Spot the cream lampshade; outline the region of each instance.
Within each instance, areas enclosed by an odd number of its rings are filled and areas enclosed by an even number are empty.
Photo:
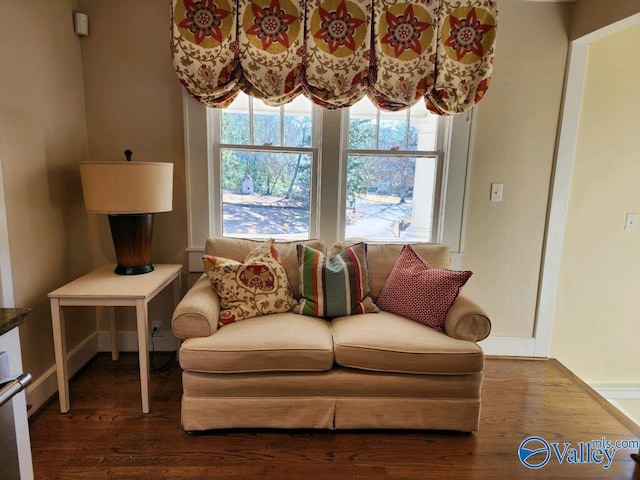
[[[124,152],[128,161],[116,162],[80,162],[80,170],[84,200],[86,211],[93,213],[108,214],[118,264],[115,273],[126,275],[147,273],[154,270],[150,260],[153,223],[153,213],[172,211],[173,164],[158,162],[131,162],[131,151]]]

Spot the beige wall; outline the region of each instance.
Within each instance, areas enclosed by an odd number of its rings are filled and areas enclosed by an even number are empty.
[[[640,137],[637,132],[640,121],[640,62],[630,60],[630,53],[640,51],[640,24],[590,44],[587,72],[569,202],[552,345],[552,354],[588,382],[603,383],[638,382],[640,319],[638,312],[638,298],[640,282],[640,227],[634,232],[623,231],[626,214],[630,212],[640,213]]]
[[[15,305],[33,308],[32,320],[20,327],[24,367],[38,381],[48,376],[54,363],[50,310],[47,293],[101,264],[115,260],[106,217],[89,215],[84,211],[77,163],[81,161],[119,159],[126,148],[134,150],[134,159],[174,162],[174,212],[156,215],[153,262],[180,263],[186,262],[186,219],[181,92],[169,60],[168,37],[169,5],[152,0],[135,2],[55,0],[3,0],[0,4],[0,118],[0,159],[3,177]],[[69,351],[96,331],[94,309],[66,308],[68,347]],[[90,36],[81,39],[73,31],[72,13],[79,10],[90,14]],[[150,305],[150,316],[163,319],[167,330],[171,298],[169,293]],[[135,330],[132,312],[119,312],[124,329]]]
[[[186,214],[184,168],[184,151],[181,88],[172,68],[169,47],[170,3],[151,0],[137,0],[133,2],[126,0],[79,0],[79,9],[90,16],[90,35],[81,40],[90,161],[124,160],[123,150],[132,149],[134,160],[174,163],[174,189],[173,212],[155,215],[153,260],[157,262],[170,262],[181,263],[185,260]],[[98,259],[115,261],[106,218],[96,215],[100,233],[106,233],[99,238]]]
[[[578,0],[574,3],[570,40],[574,40],[627,17],[633,14],[640,12],[640,2],[637,0]]]
[[[81,41],[90,161],[124,160],[123,150],[132,149],[134,160],[168,162],[174,164],[174,188],[173,211],[155,215],[152,260],[156,263],[186,263],[186,204],[184,168],[184,150],[181,87],[173,70],[169,49],[170,15],[170,2],[151,0],[79,0],[79,9],[89,16],[90,34]],[[92,215],[91,221],[95,249],[94,253],[96,265],[116,261],[106,216]],[[117,311],[122,318],[119,325],[125,330],[136,330],[133,312]],[[165,330],[170,331],[169,315],[162,315],[163,308],[156,308],[152,303],[150,317],[161,319]],[[170,293],[159,302],[170,312]]]
[[[69,0],[3,0],[0,4],[0,155],[4,184],[15,305],[33,308],[32,319],[20,328],[24,368],[37,378],[54,365],[52,332],[47,293],[77,276],[91,269],[91,244],[86,216],[84,212],[77,163],[86,159],[87,148],[80,43],[73,31],[72,16],[74,2]],[[74,309],[69,315],[68,346],[72,348],[96,328],[93,314]]]
[[[492,318],[492,336],[532,337],[533,332],[542,249],[551,173],[553,162],[568,44],[567,36],[570,14],[570,4],[526,2],[502,2],[500,6],[500,16],[493,78],[487,95],[477,107],[477,111],[467,216],[464,267],[475,273],[464,290],[485,307]],[[489,202],[490,185],[493,181],[504,183],[503,202]]]

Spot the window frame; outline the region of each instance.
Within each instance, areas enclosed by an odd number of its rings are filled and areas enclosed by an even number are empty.
[[[202,272],[201,257],[204,252],[205,241],[208,237],[221,234],[222,190],[215,186],[221,181],[219,171],[209,159],[214,157],[216,147],[212,133],[208,126],[213,111],[197,101],[183,89],[183,113],[185,149],[185,180],[187,212],[187,250],[189,258],[189,272]],[[314,105],[315,144],[317,157],[312,168],[312,201],[310,233],[310,238],[321,238],[329,245],[336,241],[344,239],[346,194],[346,163],[344,139],[345,111],[320,109]],[[463,255],[466,217],[466,203],[473,146],[474,108],[465,113],[452,116],[443,138],[449,148],[438,151],[441,167],[438,173],[438,181],[440,198],[438,212],[433,215],[437,227],[435,241],[448,245],[452,253],[452,268],[460,264],[459,257]]]
[[[213,218],[209,227],[212,235],[223,236],[223,213],[222,160],[221,150],[226,149],[241,150],[257,152],[271,152],[302,153],[311,155],[309,229],[309,238],[318,238],[318,201],[319,197],[318,186],[319,150],[318,146],[321,135],[321,108],[313,103],[311,112],[312,130],[310,147],[297,147],[268,144],[229,144],[221,142],[221,128],[213,129],[207,128],[207,135],[210,146],[210,159],[208,172],[210,195],[213,199],[209,208]],[[221,126],[221,109],[205,108],[207,117],[207,125],[214,123]],[[234,234],[233,236],[239,238],[268,238],[269,234],[261,235],[250,235]],[[282,120],[286,112],[281,111],[281,143],[283,143],[284,124]],[[250,98],[249,107],[250,119],[253,115],[253,102]],[[250,120],[250,140],[253,141],[253,122]]]
[[[434,208],[431,221],[431,238],[428,240],[395,238],[372,240],[373,241],[385,241],[389,243],[404,243],[408,241],[421,242],[436,242],[443,237],[441,227],[444,214],[444,202],[442,202],[444,161],[446,149],[444,147],[449,138],[452,125],[452,117],[441,117],[446,121],[438,121],[438,126],[436,134],[436,150],[379,149],[359,149],[349,148],[348,141],[349,137],[350,117],[350,109],[343,109],[341,122],[343,147],[341,157],[343,166],[342,175],[346,182],[348,159],[350,155],[384,157],[399,157],[432,158],[436,158],[436,172],[434,184],[434,197],[433,202]],[[340,198],[342,205],[341,239],[346,237],[346,207],[347,197],[345,188]],[[376,145],[379,145],[380,123],[380,113],[378,112],[376,119]],[[405,136],[405,145],[409,136],[409,120]],[[407,120],[411,118],[408,110],[407,111]]]

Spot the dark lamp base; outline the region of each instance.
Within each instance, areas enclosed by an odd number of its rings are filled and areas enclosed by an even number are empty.
[[[109,218],[110,227],[117,261],[117,266],[113,272],[122,275],[136,275],[148,273],[154,270],[151,260],[151,244],[153,225],[153,214],[125,214],[115,215],[111,214]]]
[[[148,273],[153,271],[155,267],[151,264],[138,267],[129,267],[117,265],[114,271],[116,274],[125,275],[135,275]]]

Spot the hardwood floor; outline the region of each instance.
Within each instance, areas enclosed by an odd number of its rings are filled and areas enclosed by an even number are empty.
[[[71,411],[61,415],[56,397],[31,419],[31,438],[36,479],[211,479],[222,480],[258,478],[262,479],[399,480],[436,479],[640,479],[640,466],[629,457],[634,450],[618,450],[608,470],[601,464],[568,463],[571,458],[569,449],[594,439],[637,440],[640,434],[636,427],[612,410],[558,362],[550,361],[487,358],[480,431],[472,434],[423,431],[215,431],[189,435],[180,426],[181,377],[179,367],[174,363],[168,370],[151,374],[151,414],[141,414],[140,389],[136,354],[123,354],[119,362],[112,362],[108,354],[100,354],[70,381]],[[559,442],[558,451],[566,453],[561,464],[553,454],[548,463],[538,470],[527,469],[518,458],[518,446],[529,436],[540,436],[550,443]],[[160,364],[163,359],[157,357],[153,363]],[[565,451],[564,442],[572,443]]]

